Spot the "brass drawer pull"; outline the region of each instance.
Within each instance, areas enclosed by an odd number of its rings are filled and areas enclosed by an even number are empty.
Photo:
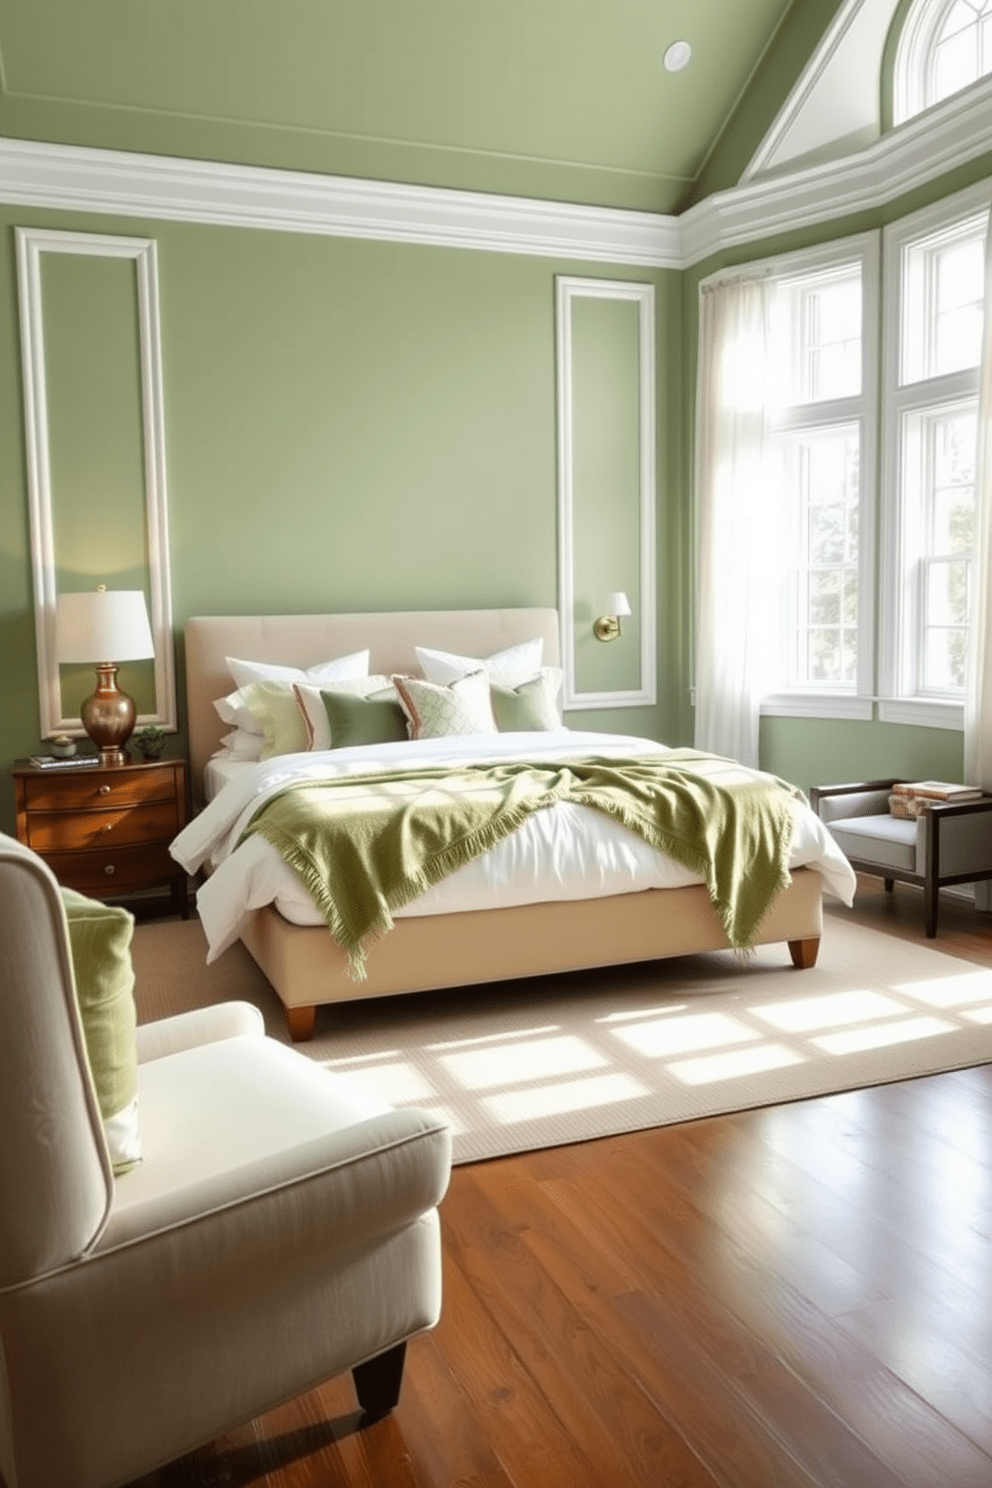
[[[106,795],[110,793],[111,789],[110,784],[102,784],[99,788],[99,794]]]
[[[104,870],[107,875],[113,875],[115,872],[115,865],[111,864],[106,865]]]

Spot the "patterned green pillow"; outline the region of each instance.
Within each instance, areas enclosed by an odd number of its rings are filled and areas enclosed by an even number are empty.
[[[134,919],[126,910],[90,899],[70,889],[60,889],[67,921],[76,992],[88,1059],[115,1175],[124,1173],[138,1162],[142,1155],[138,1124],[136,1013],[133,995],[134,977],[131,954]]]
[[[394,689],[390,687],[365,696],[333,690],[320,690],[330,730],[330,748],[335,749],[408,739],[406,716]]]
[[[491,700],[498,731],[548,731],[561,729],[562,722],[557,703],[562,677],[560,669],[548,667],[543,669],[534,677],[513,688],[491,683]]]
[[[392,679],[409,722],[409,735],[414,739],[497,733],[490,696],[489,675],[483,670],[445,684],[435,684],[422,679],[396,676]]]

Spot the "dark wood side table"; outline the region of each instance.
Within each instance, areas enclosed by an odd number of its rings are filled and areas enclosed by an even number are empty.
[[[17,839],[42,856],[61,884],[96,898],[126,898],[136,891],[168,885],[173,911],[189,917],[187,875],[167,849],[187,820],[186,767],[184,759],[164,758],[153,761],[132,761],[120,766],[59,767],[42,769],[25,760],[16,761],[12,772],[15,786]]]

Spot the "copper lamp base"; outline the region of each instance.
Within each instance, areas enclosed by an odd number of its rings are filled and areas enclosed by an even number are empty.
[[[123,747],[133,733],[136,717],[135,700],[116,686],[117,664],[101,663],[96,668],[98,681],[96,691],[81,705],[81,720],[87,733],[99,749],[102,764],[106,766],[123,765],[129,761]]]

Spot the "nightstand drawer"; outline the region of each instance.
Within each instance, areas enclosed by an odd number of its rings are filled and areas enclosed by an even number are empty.
[[[95,769],[92,778],[84,772],[71,774],[67,772],[24,776],[22,781],[27,809],[32,812],[78,810],[120,805],[125,806],[157,801],[172,801],[177,793],[176,772],[167,769],[150,771],[111,771]]]
[[[170,800],[125,806],[116,809],[79,811],[73,814],[57,812],[30,814],[27,824],[28,845],[34,850],[43,853],[153,842],[167,842],[178,833],[180,825],[175,800]]]
[[[61,884],[87,894],[101,896],[125,894],[137,889],[154,887],[182,874],[183,870],[170,856],[165,846],[151,848],[139,846],[70,853],[47,853],[43,856]]]

